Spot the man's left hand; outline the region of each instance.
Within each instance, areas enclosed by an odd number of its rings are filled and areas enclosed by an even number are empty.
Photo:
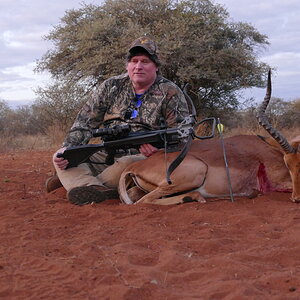
[[[141,145],[139,149],[140,153],[147,157],[151,157],[150,156],[158,151],[158,149],[150,144],[145,144]]]

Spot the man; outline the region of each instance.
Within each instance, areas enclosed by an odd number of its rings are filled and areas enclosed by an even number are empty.
[[[116,198],[118,195],[116,190],[121,172],[132,162],[150,156],[159,150],[150,144],[141,145],[139,150],[141,154],[121,157],[111,166],[104,165],[106,154],[101,152],[94,154],[90,160],[99,164],[84,163],[74,168],[66,169],[68,161],[56,156],[58,152],[63,152],[66,147],[88,143],[92,136],[90,131],[100,126],[109,127],[120,125],[130,124],[133,131],[142,131],[159,129],[162,116],[168,127],[176,127],[178,120],[189,115],[187,103],[181,90],[172,82],[159,75],[160,60],[155,42],[145,36],[134,41],[128,51],[126,66],[127,73],[109,78],[98,86],[91,97],[78,114],[72,127],[63,144],[63,148],[59,149],[53,156],[54,165],[58,176],[62,184],[67,190],[67,196],[70,202],[80,205],[95,202],[100,202],[110,198]]]

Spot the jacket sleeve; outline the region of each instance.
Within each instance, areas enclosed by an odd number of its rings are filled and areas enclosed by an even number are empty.
[[[63,147],[74,146],[78,145],[87,144],[92,137],[91,129],[97,128],[102,124],[107,107],[107,98],[109,87],[108,81],[104,81],[93,91],[90,98],[84,105],[77,115],[75,120],[72,126],[63,143]]]

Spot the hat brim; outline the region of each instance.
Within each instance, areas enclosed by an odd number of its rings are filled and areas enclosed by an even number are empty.
[[[144,45],[135,45],[135,46],[129,49],[130,54],[131,53],[136,52],[138,52],[139,47],[140,48],[144,50],[143,53],[144,51],[146,52],[150,55],[154,55],[155,54],[154,51],[149,50],[148,48],[143,46]]]

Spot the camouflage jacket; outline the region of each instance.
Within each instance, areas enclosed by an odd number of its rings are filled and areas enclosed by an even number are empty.
[[[156,80],[146,93],[142,95],[142,103],[139,108],[135,107],[135,93],[130,79],[127,74],[122,74],[108,79],[102,83],[96,88],[91,97],[79,112],[63,144],[64,147],[79,145],[88,143],[92,136],[91,129],[99,128],[99,126],[110,127],[117,125],[121,125],[130,124],[133,131],[141,131],[159,129],[160,123],[160,118],[164,117],[168,127],[176,127],[178,120],[189,115],[188,106],[184,95],[177,85],[161,76],[157,76]],[[138,113],[135,118],[128,117],[128,110],[136,109]]]

